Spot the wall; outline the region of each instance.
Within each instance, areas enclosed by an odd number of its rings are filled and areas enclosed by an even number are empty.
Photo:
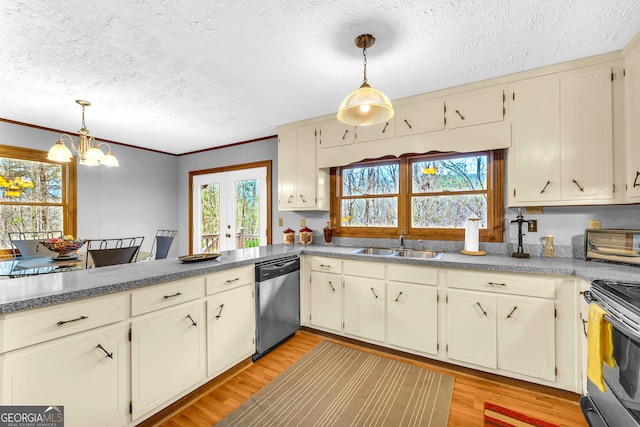
[[[78,182],[77,207],[78,237],[91,239],[133,236],[145,236],[142,251],[150,251],[157,228],[177,229],[177,210],[175,202],[178,190],[177,161],[175,156],[112,144],[112,151],[119,161],[121,167],[115,168],[78,166]],[[47,151],[58,139],[57,133],[0,121],[0,144],[37,149]],[[168,256],[177,256],[177,245],[173,245]]]

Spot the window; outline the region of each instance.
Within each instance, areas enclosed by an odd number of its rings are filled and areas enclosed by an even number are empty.
[[[466,220],[477,217],[480,221],[480,236],[482,241],[500,242],[503,238],[503,151],[493,151],[470,153],[442,153],[422,155],[408,155],[392,160],[384,159],[332,169],[332,223],[336,230],[336,237],[365,237],[397,238],[402,230],[410,237],[434,240],[463,240]]]
[[[65,234],[76,234],[76,163],[72,161],[64,164],[47,161],[47,152],[43,151],[0,145],[0,256],[9,256],[11,247],[7,232],[61,231]]]

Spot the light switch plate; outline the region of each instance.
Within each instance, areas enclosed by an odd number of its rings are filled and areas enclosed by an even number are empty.
[[[300,225],[301,227],[305,227],[306,225],[306,218],[302,217],[300,220]]]
[[[278,222],[279,226],[283,226],[284,224],[283,217],[279,217]]]
[[[601,222],[599,221],[601,220],[589,220],[588,227],[590,229],[600,229]]]
[[[537,220],[533,219],[535,220],[529,220],[528,227],[528,232],[537,232]]]

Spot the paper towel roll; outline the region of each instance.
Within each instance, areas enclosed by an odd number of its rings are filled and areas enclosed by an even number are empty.
[[[479,224],[480,222],[478,218],[470,218],[466,221],[465,230],[465,245],[464,250],[470,252],[479,252]]]

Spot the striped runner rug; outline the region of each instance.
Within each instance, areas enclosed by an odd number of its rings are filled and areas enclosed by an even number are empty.
[[[436,427],[447,426],[454,382],[454,378],[404,363],[388,359],[343,346],[323,341],[297,361],[217,424],[216,426],[352,426],[429,426]]]

